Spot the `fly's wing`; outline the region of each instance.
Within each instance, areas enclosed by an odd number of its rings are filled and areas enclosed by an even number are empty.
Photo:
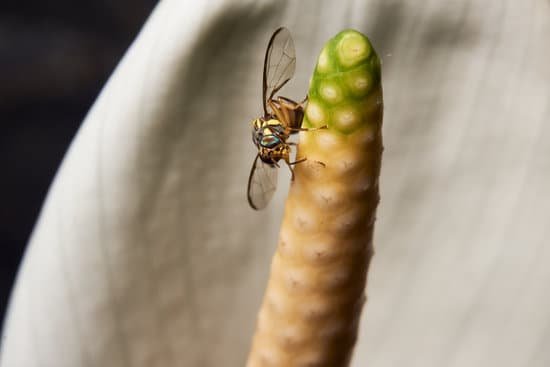
[[[294,43],[288,28],[281,27],[274,32],[268,44],[264,62],[263,87],[263,106],[265,115],[268,115],[267,108],[267,101],[273,98],[274,94],[284,86],[292,77],[295,71],[296,59]]]
[[[252,208],[258,210],[265,208],[273,196],[277,186],[277,168],[273,165],[268,164],[262,161],[259,155],[257,155],[254,161],[249,177],[247,194],[249,203]]]

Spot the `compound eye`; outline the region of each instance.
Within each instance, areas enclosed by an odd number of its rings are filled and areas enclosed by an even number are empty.
[[[266,148],[273,148],[280,144],[282,142],[281,141],[277,136],[273,135],[265,135],[267,136],[263,136],[261,140],[260,145]]]

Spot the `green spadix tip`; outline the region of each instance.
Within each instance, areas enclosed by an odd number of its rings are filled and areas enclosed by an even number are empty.
[[[323,125],[345,134],[352,133],[365,124],[377,119],[378,113],[372,114],[382,108],[380,81],[381,68],[379,59],[369,39],[365,35],[355,30],[349,29],[340,32],[326,43],[321,52],[310,84],[309,97],[309,104],[304,123],[308,126],[318,127]]]

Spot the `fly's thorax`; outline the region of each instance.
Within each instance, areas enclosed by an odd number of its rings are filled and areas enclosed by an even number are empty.
[[[261,140],[263,136],[263,127],[262,127],[265,121],[260,118],[256,118],[258,119],[254,119],[251,123],[252,129],[251,131],[252,135],[252,140],[255,145],[259,147],[260,145]]]

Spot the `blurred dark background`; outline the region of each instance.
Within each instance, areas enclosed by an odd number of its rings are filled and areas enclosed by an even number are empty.
[[[136,35],[157,1],[151,0],[80,1],[58,0],[46,2],[34,0],[2,1],[0,13],[0,166],[0,314],[2,326],[8,299],[20,260],[47,191],[66,150],[85,115],[108,77]]]

